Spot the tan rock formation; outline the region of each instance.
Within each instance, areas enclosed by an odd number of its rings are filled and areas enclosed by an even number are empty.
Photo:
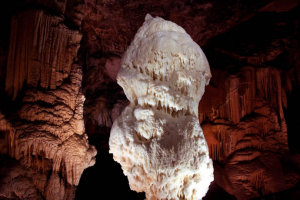
[[[80,67],[73,65],[69,76],[70,82],[63,84],[55,90],[42,91],[40,90],[28,90],[23,99],[23,105],[19,112],[20,119],[16,121],[12,124],[7,121],[3,115],[0,116],[1,131],[6,133],[7,150],[10,155],[20,161],[21,165],[40,171],[42,175],[46,172],[52,174],[45,181],[43,189],[39,191],[48,199],[56,199],[59,194],[61,199],[65,199],[65,187],[77,186],[84,169],[95,164],[95,159],[96,151],[94,147],[89,145],[87,140],[87,136],[84,132],[85,130],[83,120],[83,109],[84,97],[81,92],[82,71]],[[72,198],[75,196],[71,196],[67,198]]]
[[[0,130],[5,136],[1,143],[1,153],[6,153],[20,161],[11,171],[17,170],[24,179],[24,187],[19,188],[20,195],[16,195],[21,199],[32,198],[22,189],[37,191],[40,198],[53,199],[74,199],[75,189],[78,184],[84,169],[95,164],[96,149],[89,145],[85,131],[83,116],[83,107],[85,99],[81,91],[82,73],[81,68],[73,63],[80,45],[81,35],[79,31],[69,29],[64,23],[65,19],[61,16],[52,15],[44,10],[26,10],[13,15],[11,21],[11,30],[7,65],[5,91],[15,99],[25,83],[28,89],[21,96],[22,105],[16,116],[11,118],[12,122],[6,120],[4,115],[0,115]],[[13,187],[17,184],[22,184],[7,174],[6,179],[12,188],[3,188],[4,197],[10,198],[8,192],[16,193],[18,189]],[[53,6],[60,12],[67,5],[61,5],[61,2],[54,2]],[[30,168],[31,177],[23,170]]]
[[[23,83],[35,87],[39,86],[46,88],[54,89],[62,84],[63,79],[67,78],[71,70],[71,66],[79,48],[79,43],[81,39],[81,34],[77,31],[69,29],[62,23],[64,19],[62,17],[52,16],[44,11],[42,10],[28,10],[17,14],[12,17],[11,24],[10,44],[7,62],[6,83],[6,91],[15,99],[18,93],[18,91],[22,89]]]
[[[15,142],[15,157],[18,159],[23,159],[27,166],[31,166],[30,156],[39,154],[43,152],[45,158],[53,160],[53,171],[61,171],[62,166],[66,169],[64,175],[70,185],[77,185],[84,169],[95,164],[94,157],[97,151],[87,143],[87,137],[84,133],[83,110],[84,97],[80,91],[81,83],[81,69],[74,65],[70,75],[70,83],[65,84],[53,91],[41,92],[43,91],[28,91],[25,95],[23,100],[24,104],[19,113],[21,119],[27,122],[16,129]]]

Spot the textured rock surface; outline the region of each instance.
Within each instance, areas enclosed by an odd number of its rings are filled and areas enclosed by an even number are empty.
[[[71,66],[79,48],[79,43],[81,39],[81,34],[77,31],[68,29],[63,23],[63,18],[50,15],[42,10],[28,10],[13,16],[11,22],[11,26],[10,43],[7,63],[6,80],[6,91],[15,99],[20,89],[21,91],[24,81],[27,85],[35,87],[39,86],[46,88],[54,89],[58,86],[62,84],[63,79],[68,77],[71,69]]]
[[[30,5],[33,7],[41,7],[46,8],[51,11],[53,11],[58,14],[63,14],[64,16],[71,25],[76,27],[80,27],[84,15],[85,9],[85,1],[83,0],[24,0],[25,3]]]
[[[52,176],[44,178],[45,183],[47,187],[35,187],[43,188],[39,190],[46,199],[56,199],[56,195],[60,195],[60,199],[70,199],[74,198],[74,186],[78,185],[82,173],[84,169],[95,164],[96,149],[88,144],[87,137],[84,131],[83,110],[84,97],[81,92],[81,70],[79,66],[73,65],[70,75],[70,82],[62,85],[53,91],[30,90],[25,93],[23,100],[23,105],[19,112],[20,119],[17,119],[14,124],[9,123],[2,114],[0,117],[1,129],[6,135],[4,146],[7,152],[10,156],[19,160],[22,165],[36,170],[42,172],[40,176],[44,174],[49,174]],[[70,187],[73,186],[73,195],[65,196],[64,187]],[[57,181],[63,188],[57,188]]]
[[[208,87],[206,91],[208,96],[204,96],[199,107],[199,112],[200,120],[203,120],[202,126],[208,143],[211,158],[215,161],[215,175],[217,184],[222,186],[225,190],[237,197],[239,199],[248,199],[259,196],[266,195],[285,190],[291,187],[297,183],[300,177],[297,171],[288,169],[284,170],[284,163],[291,158],[287,157],[283,159],[288,153],[287,127],[283,111],[286,105],[286,90],[282,88],[285,84],[281,83],[281,77],[285,77],[277,69],[267,68],[254,69],[253,67],[246,67],[234,76],[228,75],[223,70],[212,71],[213,77],[211,81],[212,85]],[[212,102],[211,97],[215,97]]]
[[[0,185],[1,183],[0,192],[0,199],[29,199],[36,200],[49,199],[53,200],[58,199],[73,199],[75,190],[74,186],[65,184],[64,180],[60,178],[58,174],[53,174],[49,177],[44,173],[23,166],[18,162],[14,160],[7,158],[1,157],[1,163],[0,172],[1,178]]]
[[[225,34],[209,44],[217,47],[214,51],[213,56],[221,56],[223,63],[216,61],[211,65],[217,66],[212,70],[213,77],[199,106],[199,120],[201,121],[215,167],[215,182],[238,199],[245,199],[258,198],[294,187],[299,181],[299,170],[288,167],[286,163],[295,166],[299,166],[294,160],[289,152],[293,151],[291,143],[293,145],[291,130],[288,125],[290,118],[297,118],[296,114],[289,117],[288,110],[291,92],[297,88],[299,77],[298,70],[299,66],[294,58],[298,53],[293,53],[295,39],[295,35],[286,33],[283,29],[289,27],[293,30],[293,14],[283,14],[275,15],[268,13],[264,13],[237,27],[231,33]],[[277,196],[283,199],[294,199],[291,197],[283,197]],[[259,28],[259,32],[251,31],[255,28]],[[226,70],[219,66],[226,66]],[[288,65],[286,60],[290,60]],[[255,42],[257,39],[260,43]]]
[[[124,90],[130,104],[115,121],[111,130],[109,145],[115,160],[120,163],[125,174],[128,178],[131,189],[140,192],[145,192],[147,199],[201,199],[206,193],[213,178],[213,172],[212,163],[208,155],[207,145],[197,117],[198,103],[204,92],[204,88],[211,76],[209,66],[205,56],[200,48],[181,27],[169,21],[147,15],[144,24],[138,31],[133,41],[122,58],[121,68],[117,77],[118,82]]]
[[[115,85],[115,81],[106,73],[106,66],[116,67],[107,64],[112,56],[122,55],[143,20],[144,16],[147,12],[170,20],[182,26],[191,36],[197,42],[202,45],[211,64],[213,78],[199,106],[199,118],[204,128],[210,151],[215,167],[215,180],[205,199],[233,199],[266,198],[297,199],[297,192],[292,198],[291,193],[299,190],[299,165],[296,161],[298,156],[292,153],[299,148],[299,135],[297,129],[299,123],[298,116],[299,110],[297,94],[299,82],[299,24],[297,3],[289,1],[232,1],[224,3],[217,1],[154,1],[129,1],[125,3],[118,1],[111,1],[99,2],[87,1],[87,14],[83,23],[84,43],[85,48],[84,55],[88,63],[96,63],[87,70],[89,74],[101,74],[97,80],[97,84],[88,84],[89,80],[84,80],[86,86],[89,90],[88,107],[86,111],[88,132],[98,136],[99,146],[105,155],[107,148],[107,138],[109,134],[112,118],[111,112],[117,103],[124,102],[122,106],[126,105],[124,96]],[[121,177],[116,176],[122,171],[112,168],[111,173],[106,176],[104,174],[98,175],[99,178],[106,177],[107,189],[115,186]],[[120,189],[120,196],[125,196],[129,199],[145,199],[141,194],[132,195],[126,183],[117,184]],[[79,196],[89,193],[97,196],[97,188],[91,189],[93,184],[85,184],[86,192]],[[106,163],[106,169],[113,165],[108,155],[101,163]],[[91,172],[89,180],[95,180]],[[119,199],[116,193],[112,198]],[[273,170],[269,163],[274,163]],[[110,197],[110,193],[105,194]]]
[[[66,19],[81,10],[69,12],[69,8],[83,5],[78,0],[75,6],[74,1],[64,2],[52,2],[51,6],[48,1],[26,1],[22,3],[32,3],[36,9],[24,9],[12,14],[9,45],[7,54],[5,76],[5,92],[16,102],[7,102],[5,94],[1,102],[1,108],[4,112],[0,116],[0,132],[2,137],[0,138],[1,154],[7,154],[19,162],[11,161],[1,157],[1,161],[6,164],[1,169],[1,183],[9,187],[1,187],[1,198],[16,199],[74,199],[75,191],[80,179],[81,175],[85,169],[95,164],[95,156],[97,152],[94,146],[89,145],[85,131],[83,115],[83,109],[85,98],[81,91],[82,75],[82,68],[74,63],[82,37],[80,31],[76,27],[70,28],[70,24]],[[82,22],[80,18],[73,17],[73,23],[78,25]],[[66,16],[57,14],[64,12]],[[4,90],[4,83],[0,90]],[[11,106],[6,109],[5,105]],[[14,110],[9,113],[9,109]]]
[[[155,2],[148,0],[142,2],[137,0],[121,1],[112,0],[106,1],[99,1],[87,0],[87,9],[89,16],[88,20],[83,22],[84,31],[87,35],[87,42],[90,48],[88,53],[93,54],[98,49],[104,52],[113,52],[121,55],[129,44],[137,30],[143,22],[144,16],[148,13],[154,16],[160,16],[175,22],[186,30],[196,42],[202,45],[210,38],[227,30],[235,24],[239,23],[243,18],[247,18],[251,13],[251,7],[262,6],[266,4],[266,1],[251,3],[254,1],[248,1],[244,4],[239,4],[234,1],[224,3],[220,2],[204,1],[183,1],[179,0],[167,1],[159,1]],[[215,12],[222,12],[225,17],[215,17]],[[234,12],[242,9],[245,12]]]
[[[27,40],[26,47],[30,47],[35,31],[28,29],[33,26],[46,29],[56,37],[55,30],[60,30],[65,38],[69,34],[83,34],[78,53],[71,59],[83,67],[83,92],[86,98],[84,105],[84,114],[85,128],[91,144],[95,145],[98,151],[96,166],[85,169],[76,190],[76,199],[123,199],[140,200],[145,199],[144,194],[130,190],[127,179],[118,163],[113,160],[108,143],[110,130],[114,120],[129,103],[122,89],[116,82],[115,77],[120,65],[120,58],[128,47],[138,28],[142,25],[146,13],[172,21],[184,28],[194,41],[200,45],[210,62],[213,76],[199,107],[199,118],[207,140],[211,156],[214,161],[214,181],[204,199],[246,199],[250,198],[261,199],[291,199],[298,200],[300,195],[300,168],[299,155],[300,151],[299,126],[300,58],[299,41],[299,1],[291,0],[232,0],[228,1],[194,0],[167,0],[161,1],[147,0],[143,1],[135,0],[10,0],[2,3],[0,7],[1,31],[0,36],[0,111],[3,115],[0,125],[0,153],[6,155],[9,151],[9,133],[14,133],[15,128],[29,123],[33,126],[43,127],[43,133],[47,124],[63,140],[68,139],[61,133],[72,134],[68,126],[57,130],[53,124],[59,124],[70,117],[61,117],[61,112],[50,109],[53,105],[39,101],[33,102],[27,98],[39,93],[48,94],[45,102],[54,101],[47,92],[52,92],[71,79],[67,78],[55,83],[56,89],[42,88],[39,81],[36,88],[28,85],[28,79],[24,79],[23,89],[13,90],[18,93],[15,101],[6,95],[5,87],[11,32],[17,33],[11,27],[11,18],[19,20],[17,27],[20,39]],[[44,190],[51,191],[65,190],[65,198],[73,198],[75,188],[68,183],[65,178],[54,178],[66,172],[61,168],[59,173],[52,173],[52,161],[39,154],[40,163],[34,158],[37,167],[32,167],[32,173],[19,162],[10,167],[7,159],[0,156],[0,167],[3,172],[0,176],[0,191],[8,191],[1,198],[18,199],[27,195],[10,196],[14,191],[18,192],[18,187],[11,187],[14,181],[24,182],[28,186],[26,190],[38,192],[37,197],[46,198],[46,192],[39,192]],[[43,110],[44,114],[37,113],[52,120],[30,121],[20,109],[32,111],[29,105]],[[53,23],[53,27],[36,26],[33,13],[42,11],[40,21]],[[45,175],[48,179],[45,184],[31,184],[30,177],[38,178]],[[19,60],[23,60],[24,49],[20,46],[26,42],[17,41]],[[19,177],[15,180],[9,171],[17,165]],[[41,55],[49,51],[51,55],[46,55],[52,58],[56,56],[55,51],[43,48]],[[60,115],[54,120],[44,113],[49,111]],[[14,76],[16,82],[29,75],[11,72],[21,77]],[[78,48],[79,44],[70,41],[69,51]],[[118,188],[118,192],[111,193],[111,188]],[[46,40],[46,34],[37,37]],[[63,57],[70,58],[66,50]],[[29,77],[33,81],[41,76]],[[47,199],[51,197],[51,192],[47,192]],[[49,46],[60,48],[53,44],[57,38]],[[15,83],[9,83],[13,89]],[[26,92],[26,103],[23,99]],[[33,61],[29,59],[23,63]],[[69,109],[63,109],[70,113]]]
[[[77,185],[84,169],[95,164],[94,157],[96,153],[94,147],[90,146],[87,141],[87,135],[84,134],[83,109],[84,97],[80,91],[81,83],[81,69],[77,66],[73,66],[70,75],[70,83],[65,84],[53,91],[44,92],[40,91],[28,91],[23,98],[23,106],[20,110],[20,117],[27,122],[18,127],[14,139],[14,143],[16,151],[14,156],[18,159],[23,159],[27,166],[31,166],[30,156],[43,153],[46,158],[52,160],[53,164],[53,171],[60,172],[62,167],[66,171],[63,175],[71,185]]]

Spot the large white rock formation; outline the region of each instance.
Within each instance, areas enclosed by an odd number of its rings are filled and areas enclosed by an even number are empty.
[[[183,29],[176,24],[158,17],[154,18],[147,14],[144,24],[138,31],[133,41],[123,57],[120,70],[117,77],[117,81],[122,87],[130,103],[123,112],[114,122],[109,140],[110,150],[115,160],[120,163],[125,174],[128,178],[131,189],[140,192],[145,192],[147,199],[201,199],[206,193],[213,178],[213,165],[209,156],[207,144],[198,120],[198,104],[204,92],[205,86],[209,82],[211,75],[209,65],[205,56],[200,48]]]

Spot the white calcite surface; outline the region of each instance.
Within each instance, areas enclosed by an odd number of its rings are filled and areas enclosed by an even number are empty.
[[[198,104],[204,92],[205,86],[209,81],[211,76],[209,65],[205,56],[200,48],[183,29],[176,24],[158,17],[154,18],[147,14],[144,24],[138,31],[134,39],[122,58],[120,70],[117,77],[118,84],[121,85],[130,103],[118,118],[114,121],[109,141],[110,149],[115,161],[120,163],[124,173],[128,178],[131,189],[140,192],[145,192],[147,199],[202,199],[205,195],[210,184],[213,180],[213,166],[209,154],[207,144],[198,120]]]

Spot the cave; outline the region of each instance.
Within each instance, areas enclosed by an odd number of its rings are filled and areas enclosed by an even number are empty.
[[[143,1],[133,0],[13,0],[2,3],[0,10],[0,21],[2,25],[0,36],[0,199],[47,199],[84,200],[89,199],[122,199],[141,200],[146,198],[145,193],[132,191],[120,164],[114,161],[113,156],[109,151],[109,141],[112,125],[129,103],[124,91],[117,81],[117,77],[124,55],[144,21],[147,14],[173,22],[182,27],[201,48],[205,54],[209,63],[212,77],[199,104],[197,115],[205,137],[214,169],[214,178],[204,199],[209,200],[218,199],[259,200],[268,199],[297,200],[300,195],[300,139],[297,127],[300,123],[300,94],[299,24],[300,2],[295,0],[247,0],[243,1],[235,0],[226,1],[216,0],[167,0],[163,1],[147,0]]]

